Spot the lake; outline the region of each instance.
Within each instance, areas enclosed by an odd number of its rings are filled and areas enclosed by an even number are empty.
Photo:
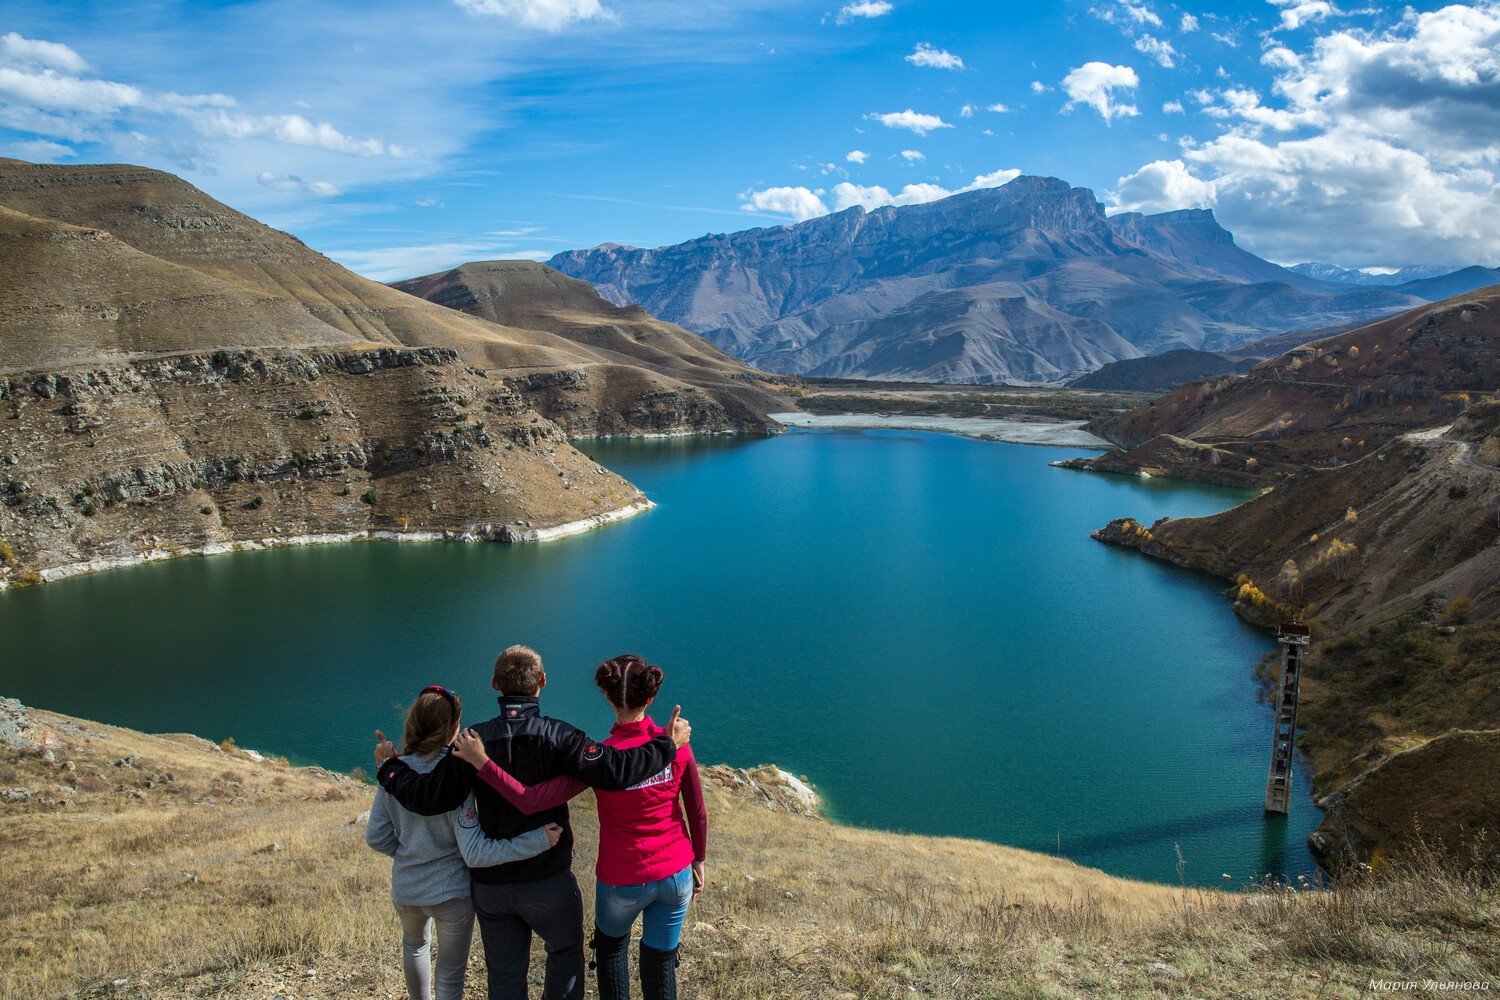
[[[491,715],[490,669],[497,651],[515,641],[536,646],[549,668],[543,708],[603,737],[613,718],[590,681],[598,660],[626,651],[644,654],[667,672],[657,719],[682,702],[700,760],[748,766],[768,761],[811,779],[837,820],[872,827],[975,837],[1062,855],[1122,875],[1175,883],[1179,848],[1192,882],[1314,872],[1304,841],[1319,819],[1302,773],[1291,817],[1271,820],[1261,813],[1271,725],[1251,669],[1275,641],[1232,615],[1219,582],[1092,541],[1087,533],[1115,517],[1195,516],[1222,510],[1246,498],[1241,490],[1059,470],[1047,463],[1078,453],[911,431],[793,431],[775,438],[579,442],[587,453],[636,482],[660,506],[636,518],[578,537],[538,546],[360,543],[251,552],[146,565],[0,594],[0,693],[40,707],[144,730],[189,732],[337,769],[369,764],[370,731],[400,732],[400,707],[430,682],[457,689],[473,721]]]

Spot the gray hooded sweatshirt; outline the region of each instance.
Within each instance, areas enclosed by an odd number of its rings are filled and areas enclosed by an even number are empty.
[[[398,905],[429,906],[470,895],[469,868],[504,864],[538,855],[549,849],[550,843],[545,829],[538,828],[506,841],[487,838],[477,820],[472,794],[461,809],[429,817],[408,811],[383,789],[377,789],[364,838],[368,846],[393,858],[392,879],[392,899]],[[449,750],[445,748],[427,756],[401,755],[401,760],[418,773],[429,773]]]

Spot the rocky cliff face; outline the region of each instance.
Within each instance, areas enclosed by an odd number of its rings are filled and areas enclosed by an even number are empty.
[[[784,410],[787,404],[779,394],[784,382],[753,369],[689,331],[657,319],[638,306],[620,307],[605,301],[589,284],[530,261],[490,261],[465,264],[452,270],[396,283],[395,288],[466,314],[508,326],[549,330],[616,360],[532,372],[512,378],[509,383],[543,413],[563,425],[572,436],[614,436],[631,434],[766,433],[778,430],[767,414]]]
[[[448,349],[381,349],[356,352],[220,352],[122,364],[11,374],[0,379],[0,584],[32,583],[115,564],[251,545],[366,536],[511,539],[534,529],[592,519],[645,502],[638,490],[573,449],[557,426],[533,411],[513,389],[465,365]]]
[[[1420,300],[1386,291],[1331,285],[1279,268],[1240,249],[1206,210],[1108,218],[1092,193],[1052,178],[1022,177],[1000,188],[966,193],[924,205],[844,212],[794,225],[715,236],[655,249],[609,246],[560,254],[549,263],[564,273],[591,281],[612,303],[637,303],[767,370],[815,375],[962,382],[1048,382],[1073,377],[1105,363],[1177,347],[1219,349],[1282,330],[1313,328],[1396,311]]]

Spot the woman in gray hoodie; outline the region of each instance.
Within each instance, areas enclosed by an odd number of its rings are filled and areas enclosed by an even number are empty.
[[[367,845],[393,858],[392,897],[402,928],[403,965],[409,1000],[433,1000],[434,976],[430,957],[432,926],[437,925],[436,1000],[461,1000],[474,922],[468,869],[508,863],[541,854],[557,843],[562,831],[555,823],[508,840],[489,840],[478,824],[472,797],[458,810],[428,818],[408,811],[382,789],[377,789],[365,835]],[[402,760],[420,774],[431,770],[448,752],[461,727],[461,702],[455,694],[435,684],[423,690],[406,714]]]

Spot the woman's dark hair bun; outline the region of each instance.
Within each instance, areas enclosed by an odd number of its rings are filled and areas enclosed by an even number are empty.
[[[663,670],[635,654],[624,654],[602,662],[596,671],[595,682],[601,691],[612,704],[625,709],[638,709],[643,707],[657,695],[664,678]]]

